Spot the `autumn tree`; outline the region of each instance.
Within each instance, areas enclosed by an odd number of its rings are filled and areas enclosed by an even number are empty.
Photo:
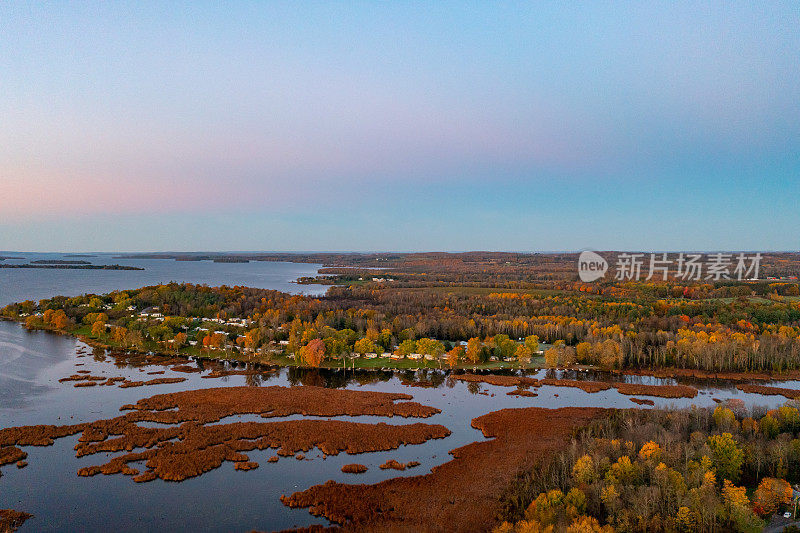
[[[737,423],[735,415],[732,410],[722,406],[717,406],[713,413],[713,418],[717,427],[721,430],[727,430],[729,431],[737,427]]]
[[[388,351],[392,348],[393,337],[391,329],[383,328],[377,340],[377,344],[381,347],[383,351]]]
[[[417,341],[417,349],[421,354],[425,355],[429,355],[435,357],[435,358],[441,356],[445,351],[444,345],[440,342],[436,340],[428,338],[422,338]]]
[[[521,344],[517,346],[514,355],[521,364],[524,361],[529,360],[532,355],[530,348],[525,344]]]
[[[112,333],[112,337],[115,343],[123,343],[128,332],[127,328],[122,326],[118,326],[113,328]]]
[[[124,343],[126,346],[133,347],[140,349],[143,349],[145,345],[143,336],[141,332],[137,330],[128,330],[125,335]]]
[[[85,324],[93,324],[98,321],[101,321],[106,324],[109,320],[108,314],[104,313],[89,313],[83,317],[82,322]]]
[[[259,345],[261,341],[261,333],[259,329],[256,328],[246,331],[244,343],[245,348],[252,350],[256,349]]]
[[[538,352],[539,350],[540,338],[536,335],[531,335],[526,337],[524,341],[525,346],[534,354]]]
[[[576,518],[573,521],[566,529],[566,533],[614,533],[614,528],[608,525],[602,526],[600,524],[596,518],[583,515]]]
[[[222,333],[208,333],[203,339],[202,343],[204,347],[215,349],[220,349],[224,346],[227,339],[226,335]]]
[[[411,339],[406,339],[399,345],[396,351],[397,354],[403,357],[405,357],[417,351],[417,342]]]
[[[474,337],[468,340],[466,351],[466,356],[469,361],[474,364],[478,364],[481,360],[482,348],[482,344],[480,338]]]
[[[572,476],[577,483],[587,484],[593,482],[597,476],[593,459],[590,455],[586,454],[577,459],[572,470]]]
[[[777,419],[770,414],[768,414],[760,420],[759,425],[760,430],[763,434],[769,438],[774,438],[779,434],[780,430],[780,424]]]
[[[594,363],[593,352],[593,348],[591,342],[581,342],[576,345],[576,358],[579,363],[590,364]]]
[[[173,341],[173,345],[176,352],[182,347],[186,345],[187,339],[187,334],[183,332],[179,332],[174,336]]]
[[[731,433],[724,433],[720,435],[713,435],[708,437],[707,442],[713,453],[713,461],[717,473],[721,478],[736,482],[739,478],[744,460],[744,453],[738,446]]]
[[[378,351],[372,339],[365,337],[355,342],[354,347],[354,352],[363,355],[367,353],[373,353]]]
[[[789,504],[792,499],[793,491],[790,484],[786,480],[766,477],[760,483],[754,494],[754,506],[759,514],[763,516],[768,516],[773,514],[778,510],[781,505]]]
[[[303,363],[316,368],[322,364],[325,354],[325,343],[320,339],[312,339],[309,343],[301,348],[299,352],[300,358]]]
[[[53,313],[51,321],[52,325],[57,329],[62,330],[66,329],[71,323],[70,319],[67,317],[64,311],[60,309]]]
[[[623,360],[621,347],[619,343],[610,339],[608,339],[599,345],[599,349],[595,349],[597,353],[596,356],[600,364],[604,368],[621,368]]]
[[[493,346],[494,354],[498,357],[503,359],[512,357],[514,355],[518,345],[505,334],[497,334],[489,341]]]
[[[407,328],[403,330],[399,333],[398,338],[402,341],[400,342],[407,340],[414,340],[416,337],[415,333],[413,329],[414,328]]]
[[[92,335],[96,337],[100,337],[106,333],[106,325],[104,321],[96,320],[92,325],[92,330],[91,328]]]
[[[546,365],[551,368],[571,366],[575,361],[575,349],[564,344],[563,341],[557,341],[552,347],[546,350],[544,354]]]
[[[724,480],[722,490],[722,495],[725,517],[733,524],[737,531],[751,532],[762,531],[765,524],[760,520],[751,507],[746,491],[746,487],[736,487],[728,480]]]
[[[463,346],[459,345],[454,347],[454,348],[447,352],[446,361],[449,366],[453,368],[457,365],[460,359],[464,357],[465,351]]]

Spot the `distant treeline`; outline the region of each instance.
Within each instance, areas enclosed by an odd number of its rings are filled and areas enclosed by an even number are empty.
[[[46,264],[41,263],[19,264],[0,264],[0,268],[6,268],[29,269],[33,268],[40,269],[73,269],[96,270],[145,270],[144,268],[131,266],[126,266],[117,264],[109,265],[100,265],[84,264],[84,262],[77,262],[73,263]]]
[[[35,260],[30,262],[31,264],[44,265],[87,265],[91,264],[90,262],[81,260],[57,260],[44,259],[40,260]]]
[[[545,281],[574,281],[578,279],[577,265],[578,253],[476,252],[455,253],[439,252],[409,253],[156,253],[118,256],[122,259],[170,259],[184,261],[200,261],[204,260],[232,262],[259,261],[307,263],[323,264],[326,268],[370,269],[374,275],[388,275],[400,271],[409,278],[419,282],[468,282],[495,283]],[[786,277],[797,276],[800,271],[800,252],[772,252],[762,254],[759,277]],[[616,264],[621,252],[609,251],[602,253],[612,267]],[[674,277],[676,273],[674,264],[670,271],[670,277]],[[644,254],[642,261],[649,262],[649,254]],[[329,270],[327,273],[344,273]],[[645,271],[648,263],[642,263]]]

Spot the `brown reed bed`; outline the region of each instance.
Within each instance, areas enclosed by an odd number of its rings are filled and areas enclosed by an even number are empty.
[[[391,450],[403,445],[421,444],[432,438],[443,438],[451,434],[445,426],[420,423],[399,425],[372,424],[333,420],[295,420],[268,422],[242,422],[208,425],[189,423],[167,428],[143,428],[132,422],[114,429],[114,434],[121,432],[119,436],[98,441],[86,431],[75,448],[78,457],[101,453],[128,451],[99,466],[84,467],[78,475],[114,474],[123,473],[128,463],[144,461],[147,468],[165,481],[181,481],[219,467],[224,461],[249,462],[249,458],[244,452],[255,450],[276,449],[279,456],[296,456],[300,461],[312,448],[317,448],[327,455],[337,455],[341,452],[352,454]]]
[[[99,385],[104,386],[112,386],[118,383],[120,388],[126,388],[184,382],[187,378],[181,377],[168,377],[156,378],[144,381],[133,381],[121,376],[112,377],[85,375],[79,375],[74,375],[59,379],[60,382],[74,382],[73,387],[91,387]]]
[[[630,401],[638,405],[643,405],[654,406],[655,404],[654,400],[646,399],[634,398],[630,398]]]
[[[560,387],[569,387],[578,388],[588,393],[595,393],[610,389],[611,389],[613,385],[605,382],[591,381],[560,379],[543,379],[538,381],[540,385],[546,385]]]
[[[344,473],[350,473],[357,474],[366,472],[369,469],[365,465],[361,464],[354,463],[352,464],[347,464],[341,467],[341,471]]]
[[[5,446],[47,446],[52,445],[55,439],[77,434],[84,430],[89,424],[83,423],[82,424],[58,426],[52,425],[40,425],[15,427],[0,429],[0,447]]]
[[[97,376],[89,375],[84,373],[82,374],[74,374],[70,376],[62,378],[57,381],[62,382],[69,382],[92,381],[104,381],[109,378],[105,376]]]
[[[33,445],[47,446],[55,439],[83,431],[75,448],[77,457],[101,453],[128,452],[110,459],[105,464],[83,468],[77,473],[82,476],[123,473],[138,483],[158,478],[168,481],[181,481],[218,467],[225,461],[236,463],[251,463],[245,452],[257,449],[276,449],[278,455],[302,457],[316,447],[326,455],[349,454],[391,450],[403,445],[421,444],[432,438],[444,438],[451,433],[445,426],[420,423],[397,425],[361,423],[335,420],[305,420],[212,424],[226,417],[244,414],[259,414],[266,419],[299,414],[317,416],[372,415],[379,416],[428,417],[438,413],[438,409],[407,401],[412,397],[406,394],[330,389],[315,387],[226,387],[156,395],[123,407],[127,412],[115,418],[70,426],[26,426],[0,430],[0,446]],[[128,464],[144,460],[147,470],[141,473]],[[153,428],[140,426],[140,422],[159,422],[170,426]],[[13,460],[23,459],[15,454]]]
[[[236,470],[246,471],[255,469],[259,467],[259,465],[257,462],[248,461],[244,462],[238,462],[233,465]]]
[[[280,498],[287,506],[308,508],[311,514],[325,517],[352,530],[391,531],[490,531],[500,510],[500,496],[520,469],[532,468],[539,459],[563,448],[568,442],[574,430],[605,414],[607,410],[592,408],[564,408],[560,409],[524,408],[499,410],[474,419],[471,425],[492,439],[469,444],[451,451],[455,459],[433,468],[430,474],[395,478],[371,485],[362,484],[354,485],[337,483],[332,481]]]
[[[274,370],[266,369],[258,369],[260,370],[252,369],[234,370],[214,369],[207,374],[201,376],[201,378],[209,379],[240,375],[241,376],[266,375],[274,373]]]
[[[747,384],[737,385],[737,389],[747,393],[752,393],[764,395],[780,395],[790,399],[795,399],[800,398],[800,390],[795,389]]]
[[[33,515],[28,513],[7,509],[0,509],[0,532],[4,533],[9,532],[14,532],[24,524],[24,522],[33,517]]]
[[[275,386],[261,387],[248,387],[244,386],[201,389],[162,394],[140,400],[135,404],[122,406],[121,410],[132,410],[135,418],[152,422],[177,423],[191,420],[203,423],[214,422],[225,416],[244,414],[258,414],[265,418],[295,415],[314,416],[357,416],[364,415],[426,418],[438,413],[439,409],[404,400],[412,400],[412,396],[408,394],[325,388],[312,386],[288,387]]]
[[[537,379],[524,376],[520,376],[508,375],[510,376],[489,374],[485,375],[475,374],[462,374],[458,375],[453,375],[452,378],[460,381],[484,383],[497,386],[505,386],[510,387],[515,386],[528,385],[532,386],[537,384]]]
[[[620,394],[629,395],[640,395],[653,396],[667,398],[693,398],[698,395],[698,390],[693,387],[685,385],[649,385],[629,383],[615,383],[614,386]]]
[[[525,389],[518,389],[506,393],[507,395],[512,396],[534,397],[538,396],[538,394],[532,391]]]
[[[145,386],[149,386],[161,384],[165,384],[178,383],[186,381],[186,378],[180,377],[164,377],[160,378],[155,378],[150,380],[144,381],[130,381],[126,380],[122,382],[119,386],[121,388],[127,388]]]
[[[183,364],[171,367],[170,370],[175,372],[192,373],[196,373],[201,372],[203,370],[195,366]]]
[[[0,466],[17,462],[23,460],[27,457],[27,453],[20,449],[15,446],[4,446],[0,448]]]
[[[404,470],[407,468],[412,468],[420,465],[419,461],[411,461],[407,463],[402,463],[397,461],[393,459],[391,459],[378,466],[382,469]]]

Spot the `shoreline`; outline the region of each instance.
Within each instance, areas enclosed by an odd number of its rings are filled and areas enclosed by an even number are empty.
[[[411,361],[406,359],[398,360],[402,365],[392,365],[393,360],[382,358],[370,359],[352,358],[344,364],[324,364],[317,367],[299,364],[294,360],[282,355],[272,360],[260,360],[256,358],[216,356],[211,353],[191,353],[156,350],[142,350],[131,347],[115,346],[83,334],[60,330],[40,327],[30,328],[21,320],[6,316],[0,316],[0,320],[12,322],[29,331],[40,331],[72,337],[93,348],[129,354],[150,355],[213,363],[226,363],[234,365],[249,365],[267,370],[279,368],[295,368],[313,370],[387,371],[400,372],[405,371],[434,370],[457,376],[471,375],[491,381],[494,377],[507,378],[524,377],[525,373],[546,370],[608,373],[613,375],[651,377],[661,379],[688,379],[701,381],[728,381],[732,382],[755,381],[783,381],[800,380],[800,370],[788,370],[784,372],[717,372],[698,369],[672,368],[644,369],[606,369],[584,365],[574,365],[559,367],[536,366],[522,367],[516,364],[509,365],[503,362],[490,362],[479,366],[462,364],[455,367],[450,367],[423,360]],[[494,371],[502,374],[493,375]]]

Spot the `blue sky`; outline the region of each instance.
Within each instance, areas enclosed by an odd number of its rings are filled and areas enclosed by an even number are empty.
[[[0,250],[350,250],[799,249],[800,139],[800,6],[794,2],[670,2],[514,3],[236,2],[223,5],[201,2],[0,3]]]

